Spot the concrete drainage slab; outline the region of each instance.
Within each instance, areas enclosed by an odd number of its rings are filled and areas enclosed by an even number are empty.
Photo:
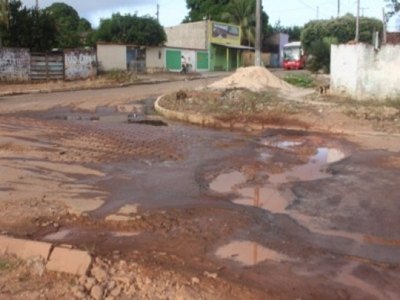
[[[19,258],[25,260],[38,257],[46,263],[46,269],[50,271],[61,272],[80,276],[84,275],[88,272],[92,262],[92,257],[88,252],[75,249],[71,249],[59,247],[54,247],[51,243],[19,239],[12,238],[5,236],[0,236],[0,253],[3,254],[14,255]]]

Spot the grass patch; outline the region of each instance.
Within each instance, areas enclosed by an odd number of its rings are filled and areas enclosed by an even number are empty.
[[[118,70],[112,70],[103,74],[103,77],[107,79],[107,80],[111,80],[120,83],[132,83],[138,81],[138,77],[136,73],[126,71]]]
[[[290,84],[292,84],[292,85],[304,88],[310,88],[315,87],[315,84],[314,79],[311,75],[307,74],[292,74],[284,77],[283,80],[284,80]]]
[[[399,110],[400,110],[400,97],[396,99],[390,99],[385,101],[385,105],[391,107],[395,108]]]
[[[0,258],[0,272],[5,272],[15,268],[16,267],[16,263],[6,259],[2,258]]]
[[[343,104],[343,112],[347,115],[353,118],[364,120],[377,121],[398,121],[400,118],[400,100],[392,99],[394,100],[384,100],[386,101],[372,100],[363,101],[349,100]]]

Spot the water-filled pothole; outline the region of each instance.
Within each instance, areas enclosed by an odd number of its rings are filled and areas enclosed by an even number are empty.
[[[236,171],[232,171],[234,172],[224,173],[226,174],[221,174],[213,180],[210,184],[210,189],[216,192],[221,193],[227,193],[232,192],[235,186],[245,182],[246,180],[246,176],[242,172]]]
[[[316,153],[309,158],[307,163],[295,166],[279,173],[269,173],[268,170],[264,170],[268,175],[268,179],[261,183],[253,184],[247,182],[247,178],[245,173],[238,171],[234,171],[220,174],[211,182],[209,186],[212,191],[224,194],[229,193],[234,193],[239,196],[231,201],[240,205],[252,206],[264,209],[272,213],[285,213],[290,204],[294,203],[295,197],[291,190],[284,185],[291,182],[313,181],[333,176],[326,171],[329,164],[342,160],[345,156],[344,152],[335,148],[320,147],[316,149]],[[301,145],[300,141],[293,144],[285,144],[285,146],[292,145]]]
[[[329,164],[337,162],[345,158],[345,154],[341,151],[337,149],[333,148],[318,148],[317,153],[310,158],[307,163],[302,165],[296,166],[291,169],[279,174],[272,174],[269,178],[269,183],[280,184],[296,181],[312,181],[329,177],[332,175],[326,172],[326,168]]]
[[[240,263],[246,266],[253,266],[267,260],[269,261],[278,262],[289,261],[292,259],[287,256],[283,254],[273,250],[265,247],[255,242],[247,241],[234,241],[217,249],[215,253],[217,257],[224,259],[229,259]]]

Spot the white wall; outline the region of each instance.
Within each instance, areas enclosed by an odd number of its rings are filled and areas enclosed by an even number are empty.
[[[99,67],[102,71],[119,70],[127,70],[127,60],[126,45],[108,44],[97,44],[97,56]]]
[[[0,48],[0,81],[25,81],[29,80],[30,68],[30,54],[28,49],[18,48]]]
[[[97,60],[95,51],[75,50],[65,50],[64,53],[65,75],[65,79],[69,80],[82,79],[93,77],[97,76]]]
[[[164,28],[167,37],[166,47],[182,48],[186,48],[204,50],[208,49],[208,25],[207,21],[201,21],[199,22],[189,23],[185,23],[177,26]]]
[[[390,98],[396,98],[400,97],[400,45],[384,45],[380,50],[375,50],[372,46],[363,44],[356,44],[354,45],[332,45],[331,58],[331,93],[350,97],[359,100],[367,100],[371,99],[380,100],[384,100]]]
[[[163,71],[165,68],[164,64],[165,60],[165,52],[163,48],[157,47],[147,47],[146,50],[146,68],[147,72],[151,73],[156,72]]]

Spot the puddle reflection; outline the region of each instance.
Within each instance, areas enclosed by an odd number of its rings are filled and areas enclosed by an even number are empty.
[[[290,189],[281,190],[279,187],[283,184],[295,181],[311,181],[331,177],[332,175],[326,172],[327,165],[341,160],[346,156],[343,152],[337,149],[331,148],[318,148],[316,154],[311,157],[306,164],[296,166],[282,173],[276,174],[270,174],[266,184],[249,187],[241,188],[239,186],[246,183],[247,179],[244,173],[237,171],[221,174],[210,183],[210,190],[220,193],[229,193],[234,192],[241,195],[232,201],[236,204],[259,207],[273,213],[285,213],[286,208],[296,199]],[[288,145],[298,145],[294,142]]]
[[[253,206],[268,210],[272,213],[284,213],[286,208],[291,204],[294,199],[294,195],[289,190],[283,191],[278,190],[276,187],[277,186],[269,185],[259,187],[238,189],[238,193],[242,195],[242,197],[232,201],[236,204],[251,206]]]
[[[210,185],[210,189],[216,192],[221,193],[227,193],[232,192],[235,186],[243,183],[246,182],[246,177],[243,173],[238,171],[234,171],[234,172],[227,173],[219,175],[219,176],[212,181]]]
[[[245,241],[234,241],[217,249],[215,254],[220,258],[233,260],[242,264],[246,266],[253,266],[261,262],[268,260],[276,262],[288,261],[291,260],[289,257],[280,253],[262,246],[255,242]]]
[[[339,150],[335,149],[325,148],[318,148],[316,154],[309,159],[308,163],[292,168],[292,169],[280,174],[272,174],[269,179],[269,182],[277,184],[286,183],[296,181],[311,181],[330,177],[332,174],[326,173],[326,169],[327,165],[342,160],[345,156],[343,152]]]
[[[328,236],[332,236],[350,239],[357,242],[363,242],[364,236],[360,234],[336,230],[332,230],[321,225],[322,219],[317,218],[306,215],[294,210],[288,210],[288,207],[295,201],[295,196],[291,190],[282,186],[284,184],[296,181],[312,181],[333,176],[325,171],[329,164],[337,162],[345,158],[345,154],[338,149],[322,147],[316,149],[316,154],[310,157],[307,163],[302,165],[297,166],[278,174],[269,174],[268,180],[263,184],[252,186],[239,187],[246,183],[247,179],[244,173],[237,171],[219,175],[210,185],[211,190],[221,193],[229,193],[234,192],[239,196],[231,201],[236,204],[257,207],[263,209],[275,214],[286,214],[310,231]],[[237,250],[241,253],[248,253],[248,251],[239,251],[238,248],[249,248],[248,242],[236,242],[219,250],[220,256],[228,257],[235,254]],[[282,142],[282,144],[276,143],[275,144],[282,147],[291,147],[301,145],[297,142]],[[271,254],[268,249],[261,248],[260,253],[262,258]],[[237,254],[239,259],[248,261],[247,254]]]

